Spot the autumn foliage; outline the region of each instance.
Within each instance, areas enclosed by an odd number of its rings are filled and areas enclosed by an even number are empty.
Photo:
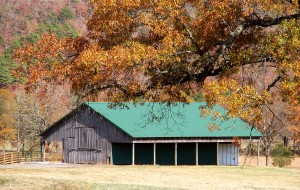
[[[254,65],[266,61],[274,63],[279,80],[274,82],[279,84],[283,94],[290,94],[286,97],[298,101],[299,86],[298,82],[299,74],[299,53],[296,49],[299,45],[299,22],[298,3],[294,1],[260,1],[256,0],[244,1],[187,1],[183,0],[169,1],[150,0],[146,1],[101,1],[93,0],[92,4],[94,8],[93,15],[87,25],[89,32],[87,36],[74,39],[57,39],[53,34],[47,34],[42,37],[37,44],[26,44],[23,48],[16,51],[15,58],[23,64],[22,68],[25,74],[29,77],[28,86],[33,86],[42,81],[65,79],[71,81],[73,91],[84,96],[96,95],[100,92],[105,92],[109,100],[118,101],[136,99],[155,101],[187,101],[187,96],[193,96],[191,89],[197,86],[201,88],[205,80],[211,76],[228,76],[244,65]],[[229,81],[220,78],[221,82],[226,83]],[[245,90],[253,88],[249,85]]]
[[[16,136],[15,122],[14,117],[14,95],[8,90],[0,89],[0,146],[2,146],[9,141],[11,141],[15,140]]]

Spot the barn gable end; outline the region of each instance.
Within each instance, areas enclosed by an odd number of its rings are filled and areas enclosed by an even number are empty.
[[[91,109],[86,105],[82,105],[77,109],[73,111],[44,131],[41,135],[44,141],[61,141],[63,144],[63,156],[64,162],[73,163],[111,163],[111,155],[112,143],[131,143],[132,139],[130,136],[108,121],[102,116],[98,113]]]

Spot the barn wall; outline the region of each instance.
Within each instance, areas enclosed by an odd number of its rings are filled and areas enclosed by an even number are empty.
[[[76,121],[70,116],[67,117],[61,121],[56,124],[56,127],[51,128],[47,133],[42,136],[45,141],[62,141],[63,138],[74,138],[75,136],[75,130],[74,128],[76,124]]]
[[[218,155],[219,161],[219,165],[238,165],[238,147],[235,145],[231,143],[220,143],[219,146]]]
[[[46,141],[63,141],[63,156],[64,162],[71,163],[107,163],[111,162],[111,157],[112,143],[131,143],[132,141],[131,137],[126,134],[102,117],[97,113],[85,106],[79,111],[71,114],[56,124],[56,126],[51,129],[44,134],[43,135],[43,139]]]

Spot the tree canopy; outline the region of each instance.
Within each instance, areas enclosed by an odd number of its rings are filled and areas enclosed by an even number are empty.
[[[72,84],[72,89],[77,93],[85,96],[96,95],[100,92],[106,93],[110,99],[115,101],[137,99],[156,101],[188,101],[187,97],[191,95],[195,86],[201,88],[208,78],[217,76],[220,80],[237,72],[242,66],[249,65],[253,66],[264,63],[269,67],[275,68],[275,76],[265,90],[269,90],[276,85],[281,89],[282,94],[292,98],[297,103],[299,99],[299,79],[300,75],[299,52],[299,36],[300,14],[298,1],[248,0],[200,1],[186,0],[164,1],[156,0],[136,1],[130,0],[126,1],[118,0],[103,1],[93,0],[94,13],[87,25],[89,32],[88,36],[71,39],[58,39],[53,35],[44,35],[37,44],[29,44],[15,53],[15,58],[20,62],[25,64],[22,69],[29,76],[28,85],[33,86],[39,82],[45,80],[68,79]]]

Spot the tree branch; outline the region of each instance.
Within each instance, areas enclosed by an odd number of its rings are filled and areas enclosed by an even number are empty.
[[[176,19],[177,21],[181,23],[181,24],[185,30],[188,34],[188,36],[191,40],[196,49],[196,54],[199,54],[200,56],[205,54],[206,52],[202,50],[201,50],[200,46],[195,38],[194,38],[192,33],[185,24],[180,22],[179,20],[180,19]]]
[[[197,51],[185,51],[179,52],[175,55],[195,53],[201,56],[213,52],[215,52],[210,58],[207,62],[203,63],[200,62],[196,64],[204,64],[200,66],[204,69],[199,72],[195,73],[188,73],[181,71],[182,75],[176,79],[172,80],[166,80],[157,82],[153,81],[143,90],[138,90],[134,92],[130,92],[126,89],[126,85],[124,86],[115,82],[105,85],[101,85],[90,90],[90,92],[94,92],[104,90],[110,88],[117,88],[126,96],[136,97],[144,95],[147,91],[154,88],[159,84],[165,86],[170,85],[181,84],[192,81],[203,83],[206,78],[210,76],[217,76],[225,70],[235,67],[235,65],[230,65],[229,68],[220,66],[216,68],[215,66],[221,55],[226,53],[225,51],[231,47],[235,42],[238,37],[242,34],[245,29],[256,26],[263,27],[267,27],[280,24],[282,21],[296,18],[300,18],[300,14],[299,13],[290,15],[269,19],[260,19],[246,20],[242,22],[236,28],[233,33],[232,31],[227,39],[219,43],[211,48],[207,50],[203,50],[200,46],[197,41],[194,37],[192,31],[183,23],[178,19],[177,20],[182,26],[186,32],[196,50]],[[268,91],[282,78],[279,75],[272,83],[268,85],[267,89]],[[160,75],[168,75],[175,68],[170,68],[171,71],[167,70],[166,72],[156,73],[158,72],[154,71],[160,79]],[[242,63],[242,65],[251,64],[256,62],[248,62]],[[269,61],[274,61],[271,57]]]
[[[266,106],[268,109],[273,115],[281,124],[283,127],[284,125],[284,123],[282,121],[273,111],[267,104]]]
[[[87,90],[87,94],[95,94],[93,93],[108,89],[113,88],[115,88],[119,90],[123,93],[125,97],[130,96],[138,97],[143,95],[147,92],[142,90],[141,91],[137,91],[132,93],[129,93],[127,89],[122,86],[122,85],[117,83],[116,81],[112,81],[111,83],[103,85],[97,86],[95,86],[89,90]],[[148,90],[150,89],[150,85],[147,89]]]
[[[268,91],[270,91],[271,88],[275,86],[277,82],[281,79],[281,76],[280,75],[276,77],[271,84],[268,85],[267,90]]]
[[[281,23],[282,21],[294,19],[300,18],[300,13],[296,13],[298,14],[295,14],[284,16],[279,17],[271,19],[265,20],[260,19],[256,20],[250,20],[246,21],[245,26],[245,28],[253,26],[267,27],[277,25]]]

